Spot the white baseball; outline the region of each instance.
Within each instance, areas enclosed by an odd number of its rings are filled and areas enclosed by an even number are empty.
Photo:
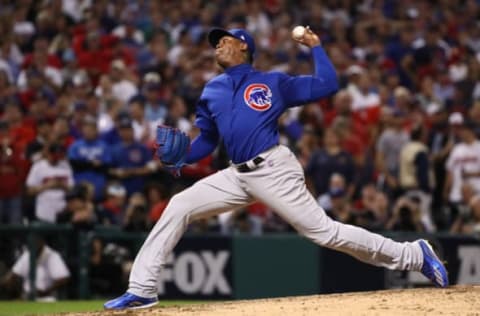
[[[298,39],[298,40],[302,39],[305,34],[306,30],[307,29],[303,26],[299,25],[300,26],[296,26],[292,31],[292,35],[294,39]]]

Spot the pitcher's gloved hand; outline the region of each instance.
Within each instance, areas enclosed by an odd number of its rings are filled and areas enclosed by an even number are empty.
[[[163,166],[172,171],[178,176],[181,168],[185,165],[185,161],[190,145],[190,138],[183,132],[175,128],[161,125],[157,127],[157,132],[155,144],[156,149],[155,151],[156,155],[162,163]]]

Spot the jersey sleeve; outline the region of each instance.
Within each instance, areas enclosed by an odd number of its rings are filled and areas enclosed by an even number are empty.
[[[217,128],[215,123],[207,106],[207,102],[202,100],[197,103],[196,112],[196,117],[195,124],[199,129],[204,130],[208,132],[217,132]]]
[[[322,98],[327,97],[333,94],[337,91],[339,86],[336,72],[332,63],[321,46],[317,46],[312,48],[312,52],[315,69],[315,73],[312,75],[290,76],[285,74],[280,74],[280,90],[285,101],[285,105],[288,107],[297,106],[306,103],[318,100]]]
[[[35,164],[34,164],[30,170],[27,177],[26,182],[27,187],[33,187],[37,186],[41,184],[41,180],[38,173],[39,170],[37,166],[39,165]]]
[[[69,148],[67,153],[68,159],[73,160],[83,160],[81,156],[79,154],[79,147],[80,143],[77,141],[78,142],[74,142]]]
[[[210,154],[216,147],[218,145],[219,137],[218,133],[214,133],[206,130],[202,130],[200,134],[195,138],[191,144],[190,150],[186,158],[186,163],[189,164],[194,163],[204,158]]]

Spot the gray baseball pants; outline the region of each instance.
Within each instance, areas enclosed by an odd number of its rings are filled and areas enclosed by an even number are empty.
[[[261,201],[272,208],[275,212],[294,227],[298,232],[319,245],[346,253],[366,263],[391,269],[420,271],[423,261],[423,256],[420,246],[415,242],[397,242],[361,228],[337,222],[329,218],[306,188],[303,169],[293,153],[287,147],[279,145],[259,155],[266,159],[257,169],[244,173],[239,172],[232,166],[203,179],[173,197],[161,217],[152,230],[137,255],[130,275],[128,292],[144,297],[157,297],[156,285],[158,276],[168,256],[185,231],[189,223],[197,219],[212,216],[230,210],[240,208],[256,200]]]

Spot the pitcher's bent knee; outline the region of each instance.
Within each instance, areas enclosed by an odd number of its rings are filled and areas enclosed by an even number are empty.
[[[172,197],[166,207],[162,217],[174,217],[183,218],[187,217],[188,218],[190,213],[194,211],[194,206],[192,202],[184,193],[185,192],[180,192]]]

